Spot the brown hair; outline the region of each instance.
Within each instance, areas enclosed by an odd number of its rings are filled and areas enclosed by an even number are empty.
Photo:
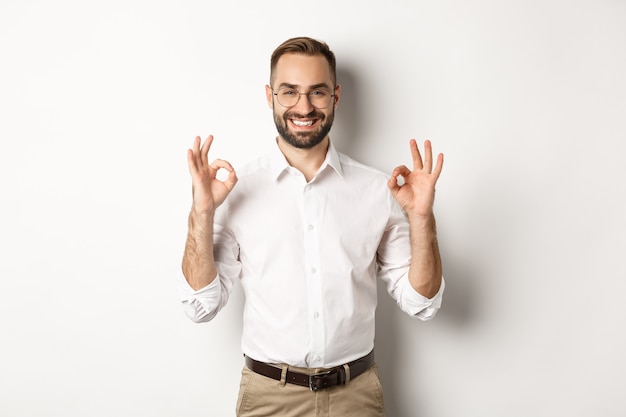
[[[274,51],[271,57],[270,80],[271,85],[275,68],[280,57],[289,53],[311,56],[320,55],[326,58],[329,64],[333,83],[336,84],[336,61],[334,53],[330,49],[328,45],[324,42],[307,37],[295,37],[287,40],[277,47]]]

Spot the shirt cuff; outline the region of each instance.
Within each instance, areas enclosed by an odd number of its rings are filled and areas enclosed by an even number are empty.
[[[189,284],[182,273],[180,273],[177,282],[177,287],[179,299],[183,305],[183,308],[187,316],[194,322],[203,322],[211,320],[217,314],[221,292],[221,285],[219,275],[208,285],[198,290],[194,290]]]
[[[438,310],[441,306],[443,294],[445,287],[445,281],[443,277],[438,293],[430,299],[422,295],[414,289],[408,280],[404,281],[407,288],[403,291],[402,304],[411,315],[424,321],[432,319],[436,314]]]

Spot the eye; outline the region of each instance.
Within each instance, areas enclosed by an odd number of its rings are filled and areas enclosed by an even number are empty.
[[[318,89],[310,92],[310,96],[314,97],[318,97],[321,98],[326,96],[329,94],[328,91],[322,89]]]
[[[296,90],[292,89],[282,89],[278,91],[281,96],[289,97],[294,96],[298,94]]]

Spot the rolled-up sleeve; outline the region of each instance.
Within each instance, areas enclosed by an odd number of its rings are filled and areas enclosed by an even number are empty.
[[[218,274],[212,282],[203,288],[195,290],[189,285],[182,272],[178,275],[177,286],[179,299],[187,316],[196,323],[207,322],[213,319],[226,304],[231,294],[234,283],[238,278],[241,270],[239,259],[239,248],[236,240],[231,231],[222,225],[223,215],[217,218],[214,227],[214,252],[215,264]]]
[[[177,282],[177,287],[179,299],[183,306],[184,311],[191,320],[197,323],[209,321],[214,318],[221,308],[222,287],[220,277],[216,277],[210,284],[205,287],[195,291],[188,283],[182,273],[180,273]]]
[[[389,293],[396,301],[401,310],[410,315],[425,321],[433,318],[441,306],[445,284],[443,279],[440,287],[436,295],[430,299],[417,292],[410,283],[408,276],[411,259],[411,246],[408,220],[405,215],[395,201],[389,201],[390,215],[386,230],[378,248],[378,275],[384,282]]]
[[[400,291],[402,299],[401,304],[403,306],[403,310],[409,314],[424,321],[432,319],[434,317],[441,306],[442,302],[443,294],[445,287],[445,282],[443,278],[439,290],[436,295],[429,299],[429,298],[423,296],[412,287],[407,277],[401,281],[401,284],[404,288]]]

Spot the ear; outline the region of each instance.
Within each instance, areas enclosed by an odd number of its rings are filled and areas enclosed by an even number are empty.
[[[265,86],[266,94],[266,98],[268,105],[271,108],[269,109],[273,109],[273,93],[271,87],[268,85]]]
[[[338,108],[337,107],[339,103],[341,91],[341,86],[339,85],[338,84],[335,88],[335,96],[333,97],[334,99],[334,108]]]

